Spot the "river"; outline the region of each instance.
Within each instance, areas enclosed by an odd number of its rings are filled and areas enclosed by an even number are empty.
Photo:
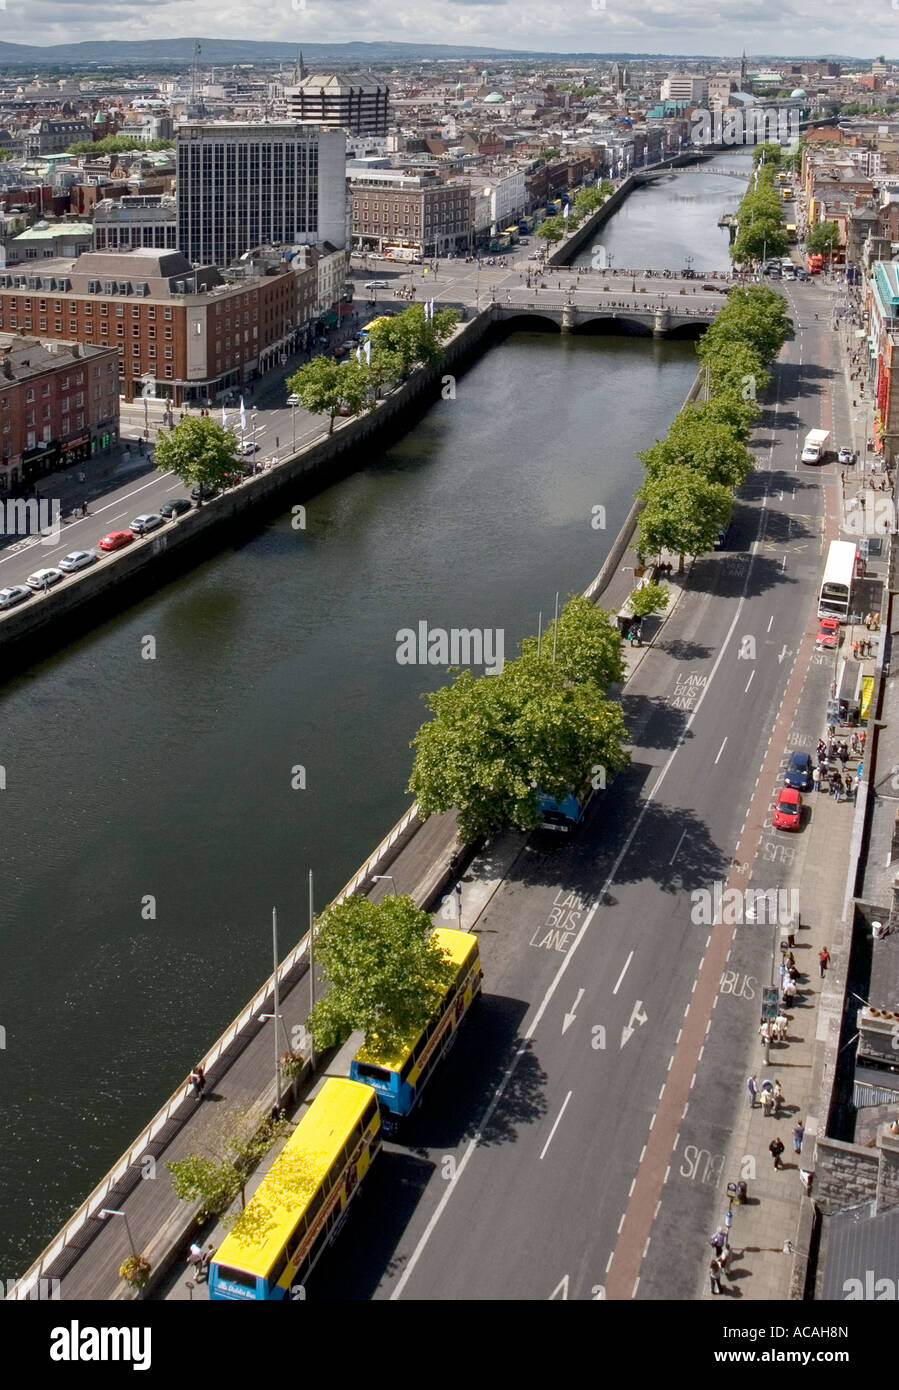
[[[459,379],[457,399],[438,403],[402,441],[311,501],[305,531],[282,517],[5,685],[2,692],[5,825],[0,920],[2,956],[0,1082],[0,1278],[20,1274],[242,1006],[270,970],[270,913],[279,907],[282,955],[306,930],[306,870],[314,869],[318,906],[338,891],[408,804],[409,741],[425,714],[420,695],[444,679],[441,669],[398,665],[396,633],[425,619],[431,626],[503,628],[507,653],[552,610],[555,593],[583,589],[599,568],[641,478],[636,452],[666,430],[696,371],[692,344],[537,334],[513,334]],[[629,263],[678,266],[691,246],[698,268],[725,266],[727,238],[714,224],[746,187],[737,180],[686,172],[633,196],[602,232],[608,248],[627,248]],[[597,504],[606,508],[607,530],[590,525]],[[305,767],[305,789],[292,789],[297,765]]]

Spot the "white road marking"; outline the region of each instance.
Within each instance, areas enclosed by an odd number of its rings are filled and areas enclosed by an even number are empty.
[[[717,764],[722,754],[727,741],[727,736],[725,736],[721,746],[715,760],[715,764]]]
[[[669,864],[673,864],[677,856],[680,847],[687,832],[685,829],[678,841],[677,845],[669,863]]]
[[[572,1091],[569,1091],[558,1115],[554,1123],[540,1156],[540,1160],[542,1161],[552,1141],[559,1123],[571,1098]]]
[[[618,980],[613,990],[613,995],[616,995],[634,954],[633,949],[629,954],[624,966],[618,978]]]
[[[755,671],[753,670],[751,674],[744,690],[744,693],[747,693],[753,679],[754,679]]]
[[[774,620],[774,616],[773,614],[769,620],[768,626],[765,632],[770,632]]]

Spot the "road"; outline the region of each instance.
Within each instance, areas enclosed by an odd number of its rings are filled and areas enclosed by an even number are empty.
[[[532,841],[478,923],[488,962],[485,997],[401,1146],[391,1146],[360,1209],[309,1287],[309,1297],[430,1299],[666,1298],[697,1295],[702,1271],[691,1238],[718,1223],[717,1182],[703,1182],[703,1166],[685,1162],[682,1140],[712,1157],[724,1149],[729,1120],[745,1102],[742,1067],[755,1042],[759,1006],[729,995],[719,1020],[718,1046],[701,1050],[718,991],[696,986],[712,932],[691,922],[691,892],[745,873],[741,854],[753,865],[746,881],[766,889],[790,885],[801,870],[803,838],[766,830],[775,780],[756,783],[771,744],[777,756],[818,736],[829,673],[818,664],[803,685],[824,542],[825,497],[837,495],[833,466],[814,472],[799,465],[801,438],[812,425],[832,426],[828,358],[836,341],[824,319],[826,296],[819,286],[798,284],[787,289],[798,328],[775,370],[769,403],[755,437],[757,470],[740,497],[728,553],[702,559],[664,633],[626,690],[625,709],[633,740],[633,766],[607,791],[577,843],[546,849]],[[768,980],[771,931],[738,934],[738,969]],[[694,1110],[681,1136],[682,1113],[664,1105],[666,1086],[685,1074]],[[665,1182],[674,1159],[687,1176]]]

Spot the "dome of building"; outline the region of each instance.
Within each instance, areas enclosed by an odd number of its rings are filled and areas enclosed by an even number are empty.
[[[798,99],[805,99],[807,95],[806,91],[801,88],[796,88],[791,92],[790,97],[791,100]]]
[[[496,93],[492,93],[484,98],[485,103],[495,104],[503,102],[505,99],[502,94]]]

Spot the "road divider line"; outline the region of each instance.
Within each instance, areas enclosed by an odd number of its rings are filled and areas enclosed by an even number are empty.
[[[620,986],[622,982],[633,957],[635,951],[631,950],[623,967],[613,991],[613,995],[617,995]]]
[[[557,1128],[567,1107],[573,1092],[569,1090],[550,1132],[540,1156],[540,1160],[542,1161],[551,1143]]]

